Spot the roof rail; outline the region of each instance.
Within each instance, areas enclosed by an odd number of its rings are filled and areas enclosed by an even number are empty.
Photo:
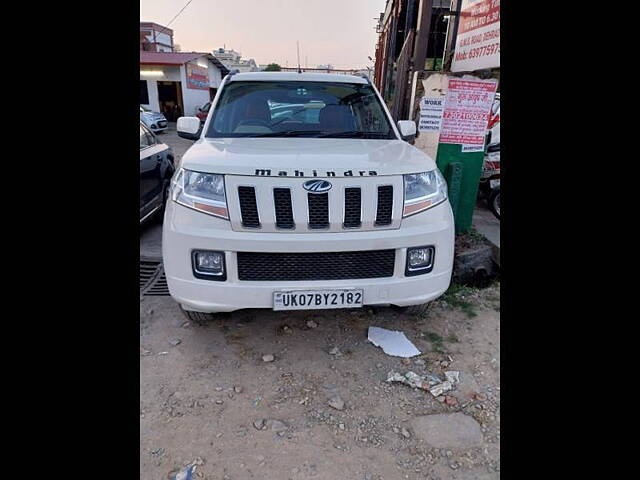
[[[355,76],[358,76],[366,79],[367,80],[367,84],[371,85],[372,84],[370,79],[368,75],[363,73],[355,73]]]
[[[222,81],[220,86],[224,85],[226,83],[230,80],[232,76],[238,73],[239,73],[239,69],[232,69],[234,70],[230,70],[224,77]]]

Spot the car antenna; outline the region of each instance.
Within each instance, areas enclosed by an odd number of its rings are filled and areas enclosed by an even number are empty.
[[[299,45],[299,41],[297,41],[297,51],[298,69],[298,73],[302,73],[300,63]]]

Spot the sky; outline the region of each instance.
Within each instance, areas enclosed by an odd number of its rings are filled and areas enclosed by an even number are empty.
[[[283,66],[295,67],[297,63],[296,40],[300,43],[300,65],[311,68],[321,64],[329,64],[338,69],[373,67],[373,63],[367,57],[374,58],[377,35],[375,31],[376,20],[385,7],[386,0],[192,0],[191,4],[168,27],[174,30],[174,43],[179,45],[182,51],[198,51],[209,52],[222,46],[241,52],[244,59],[253,58],[258,64],[277,63]],[[155,22],[165,26],[189,0],[140,0],[140,21]]]

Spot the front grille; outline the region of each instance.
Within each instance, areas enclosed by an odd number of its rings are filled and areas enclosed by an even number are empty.
[[[284,229],[293,229],[295,225],[294,222],[292,209],[291,192],[289,188],[274,188],[273,192],[276,218],[276,227]]]
[[[345,188],[345,205],[344,222],[343,224],[345,228],[357,228],[361,226],[361,188]]]
[[[279,253],[237,252],[238,278],[245,281],[301,281],[324,280],[359,279],[380,278],[393,276],[395,259],[395,249],[383,250],[340,252],[302,253]]]
[[[254,187],[244,186],[239,186],[238,189],[242,220],[243,227],[256,228],[260,227],[260,223],[257,208],[255,191]]]
[[[303,187],[306,178],[293,178],[256,175],[256,177],[228,175],[225,179],[226,189],[229,196],[229,212],[232,229],[236,231],[291,234],[299,233],[342,232],[385,230],[399,227],[402,213],[402,176],[391,177],[375,176],[364,178],[329,178],[328,182],[332,184],[330,190],[320,193],[310,192]]]
[[[314,229],[324,229],[329,227],[328,193],[316,194],[308,193],[309,228]]]
[[[388,225],[392,223],[393,190],[393,186],[389,185],[378,187],[378,199],[377,212],[375,224],[377,226]]]

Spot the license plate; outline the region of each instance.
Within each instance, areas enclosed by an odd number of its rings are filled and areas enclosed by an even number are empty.
[[[492,179],[488,182],[490,182],[490,186],[492,189],[500,186],[500,179]]]
[[[166,122],[162,121],[160,122],[158,122],[159,127],[165,127],[167,125]]]
[[[332,289],[330,290],[287,291],[280,291],[274,292],[274,303],[273,310],[299,310],[322,309],[351,308],[358,308],[363,306],[363,290],[359,289],[342,289],[338,290]]]

